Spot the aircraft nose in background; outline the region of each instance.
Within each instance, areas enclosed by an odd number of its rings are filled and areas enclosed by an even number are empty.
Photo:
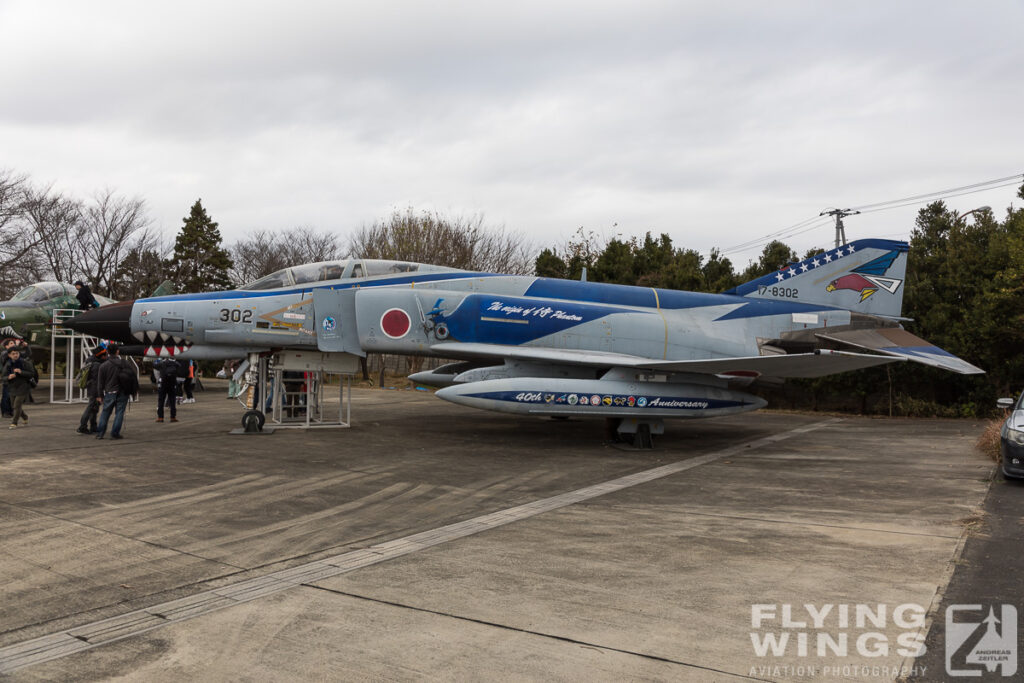
[[[125,344],[133,343],[130,326],[130,321],[134,300],[128,300],[96,308],[79,315],[65,323],[66,326],[80,333]]]

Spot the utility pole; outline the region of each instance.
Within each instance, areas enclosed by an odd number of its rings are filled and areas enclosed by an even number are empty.
[[[836,223],[835,247],[837,248],[847,243],[842,217],[859,214],[861,211],[846,209],[834,209],[821,212],[818,216],[830,215],[835,217]]]

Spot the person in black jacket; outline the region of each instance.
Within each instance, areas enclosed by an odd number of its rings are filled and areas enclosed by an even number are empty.
[[[88,285],[86,285],[81,281],[76,281],[74,285],[78,291],[77,292],[76,297],[79,302],[81,310],[86,311],[98,307],[98,303],[95,299]]]
[[[166,358],[157,364],[158,401],[157,416],[156,422],[160,423],[164,422],[164,403],[168,404],[170,411],[170,422],[177,422],[176,411],[176,397],[178,378],[183,375],[184,369],[179,361],[173,358]]]
[[[103,394],[98,387],[98,381],[99,369],[107,357],[107,349],[101,346],[94,348],[93,354],[88,361],[87,390],[88,403],[81,417],[80,424],[77,430],[80,433],[87,434],[97,432],[97,416],[103,400]]]
[[[109,358],[99,367],[97,383],[97,389],[103,393],[102,411],[98,421],[96,439],[103,439],[111,412],[116,412],[111,430],[111,439],[123,439],[120,433],[127,404],[130,398],[138,389],[137,378],[135,374],[121,356],[119,347],[113,344],[108,347]],[[130,391],[125,388],[123,381],[129,374],[134,380],[134,391]]]
[[[23,420],[24,424],[28,426],[28,417],[22,408],[30,394],[32,380],[36,377],[35,369],[31,361],[22,359],[19,348],[10,348],[8,352],[8,357],[2,369],[2,379],[8,385],[13,405],[13,421],[9,429],[17,429],[19,419]]]
[[[2,384],[2,397],[0,397],[0,412],[4,418],[8,418],[13,417],[13,410],[9,387],[4,377],[0,377],[0,384]],[[2,346],[4,347],[0,351],[0,371],[6,363],[8,358],[8,350],[18,346],[18,339],[14,338],[3,339]]]

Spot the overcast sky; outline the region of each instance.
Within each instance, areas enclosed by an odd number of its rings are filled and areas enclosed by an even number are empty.
[[[865,205],[1024,172],[1023,3],[1018,0],[968,2],[728,2],[559,0],[390,2],[141,2],[0,0],[0,165],[84,199],[104,187],[147,200],[152,220],[171,238],[198,197],[231,243],[253,229],[309,226],[345,234],[408,206],[455,215],[484,214],[487,223],[520,232],[539,247],[562,244],[580,225],[604,236],[667,232],[678,246],[725,249],[809,219],[825,208]],[[906,238],[919,206],[847,218],[847,236]],[[947,200],[958,211],[991,204],[999,216],[1015,198],[1016,186]],[[831,243],[834,229],[826,225],[786,240],[798,250]],[[740,268],[761,250],[757,247],[728,254]]]

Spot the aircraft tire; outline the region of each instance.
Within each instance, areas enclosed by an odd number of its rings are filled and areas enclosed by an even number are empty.
[[[653,440],[649,425],[645,424],[640,424],[634,440],[634,444],[637,448],[646,449],[653,449]]]
[[[247,432],[258,431],[262,431],[265,423],[265,416],[261,411],[255,410],[249,410],[242,415],[242,426]]]

